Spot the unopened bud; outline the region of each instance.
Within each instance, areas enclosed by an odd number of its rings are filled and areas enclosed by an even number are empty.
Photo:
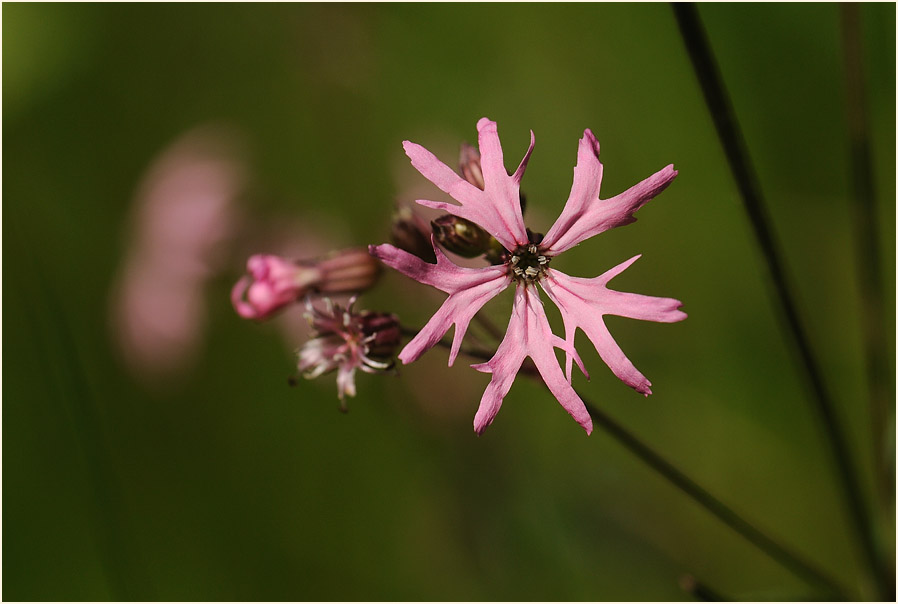
[[[330,254],[314,263],[315,267],[322,272],[323,276],[321,280],[312,286],[312,293],[333,294],[344,294],[361,292],[370,288],[377,282],[381,272],[381,266],[378,260],[372,257],[365,248],[351,248]]]
[[[469,220],[451,215],[444,215],[431,222],[436,241],[448,250],[465,258],[472,258],[482,255],[489,249],[491,236],[484,230]]]
[[[247,275],[240,279],[231,291],[231,300],[240,317],[259,320],[267,318],[281,309],[311,293],[322,293],[331,294],[360,292],[374,285],[381,270],[380,264],[362,248],[353,248],[333,253],[319,260],[294,262],[278,256],[257,254],[250,257],[247,263]]]
[[[430,230],[425,221],[413,213],[410,208],[404,206],[397,209],[392,218],[391,233],[391,242],[398,248],[410,253],[431,264],[436,263],[436,257],[431,243]]]
[[[508,256],[507,250],[494,238],[490,237],[490,244],[485,254],[485,258],[491,265],[497,265],[505,263]]]
[[[484,180],[481,165],[481,157],[479,151],[474,147],[466,143],[462,143],[460,151],[459,164],[460,173],[467,181],[482,190],[484,189]]]

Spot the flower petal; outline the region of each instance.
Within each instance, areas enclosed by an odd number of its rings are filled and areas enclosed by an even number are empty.
[[[419,204],[446,212],[470,220],[488,232],[509,250],[528,242],[520,206],[519,193],[519,183],[533,147],[533,139],[531,135],[531,146],[513,177],[509,176],[504,167],[502,151],[495,123],[483,117],[478,123],[481,163],[484,180],[484,190],[482,191],[457,174],[423,147],[409,141],[404,141],[403,146],[413,165],[419,172],[439,188],[451,196],[461,205],[417,199]]]
[[[633,214],[667,187],[677,175],[677,171],[670,165],[622,193],[607,200],[599,200],[599,193],[603,169],[599,157],[599,144],[592,132],[587,129],[580,141],[572,189],[564,210],[543,239],[543,245],[549,255],[556,255],[595,235],[610,229],[632,223],[636,220]]]
[[[356,390],[354,377],[355,371],[355,365],[351,363],[340,365],[337,377],[338,395],[341,402],[346,396],[355,397],[356,395]]]
[[[404,348],[397,357],[405,364],[413,362],[438,342],[453,324],[456,326],[449,358],[449,366],[453,364],[470,321],[483,305],[507,287],[510,281],[504,266],[493,266],[482,268],[465,268],[457,266],[434,245],[437,263],[430,264],[411,254],[388,244],[369,247],[370,253],[389,266],[422,283],[430,285],[450,294],[443,304],[418,334]]]
[[[484,179],[484,191],[490,199],[492,208],[496,209],[518,245],[528,244],[528,239],[520,205],[519,185],[534,145],[535,139],[531,130],[531,143],[521,163],[513,176],[509,176],[505,168],[503,153],[497,130],[496,123],[484,117],[479,120],[477,125],[481,158],[481,168]]]
[[[556,345],[567,348],[551,331],[543,306],[536,288],[518,284],[515,296],[514,307],[505,337],[491,360],[486,363],[471,366],[480,371],[492,374],[492,378],[484,393],[474,420],[474,430],[479,434],[492,422],[511,386],[525,358],[530,357],[549,389],[563,407],[589,434],[592,430],[592,420],[584,404],[564,376],[555,356],[554,349]]]
[[[567,343],[572,347],[577,328],[582,329],[593,343],[599,355],[619,379],[646,396],[651,394],[650,381],[636,369],[616,343],[605,325],[602,317],[608,314],[658,322],[676,322],[685,319],[687,314],[679,310],[681,303],[674,299],[647,296],[610,290],[605,287],[609,280],[632,264],[640,256],[636,256],[593,279],[574,278],[551,268],[541,283],[545,291],[560,309],[565,327]],[[567,376],[571,374],[571,359],[569,353],[566,365]]]

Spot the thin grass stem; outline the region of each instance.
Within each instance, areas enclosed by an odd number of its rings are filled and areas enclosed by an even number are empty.
[[[716,590],[710,587],[705,583],[699,580],[693,574],[686,574],[681,577],[679,583],[682,590],[698,601],[713,602],[732,601],[732,598],[726,598]]]
[[[847,599],[846,592],[837,582],[793,550],[783,545],[749,522],[713,495],[589,401],[578,392],[595,424],[650,467],[721,521],[777,562],[811,584],[825,589],[830,599]],[[489,360],[494,354],[490,351],[467,348],[463,346],[460,352],[476,359]],[[543,383],[534,365],[527,359],[519,372]],[[437,344],[447,349],[451,348],[451,342],[441,339]],[[403,328],[403,333],[416,334],[416,330]]]
[[[51,382],[57,390],[57,397],[70,419],[84,463],[93,504],[93,528],[100,558],[112,599],[121,601],[148,600],[149,585],[134,559],[136,552],[126,530],[126,519],[121,507],[122,485],[112,463],[107,437],[99,423],[94,396],[90,388],[71,328],[60,302],[64,298],[51,287],[46,271],[33,253],[25,252],[23,221],[13,211],[9,217],[15,226],[10,231],[14,242],[12,246],[20,252],[14,256],[27,266],[30,283],[20,283],[19,294],[31,298],[21,319],[31,323],[31,332],[40,341],[37,347],[46,357],[43,365],[51,369]]]
[[[791,336],[812,394],[813,408],[820,421],[834,461],[850,519],[867,567],[882,598],[894,598],[894,583],[890,581],[878,554],[871,517],[867,509],[851,455],[831,398],[798,311],[786,271],[782,253],[774,235],[759,184],[747,151],[743,137],[695,6],[690,3],[675,3],[672,8],[703,94],[770,276],[783,319]]]
[[[860,24],[860,4],[841,4],[841,17],[846,96],[846,112],[849,139],[856,253],[862,309],[862,322],[869,388],[872,437],[872,448],[878,493],[882,504],[887,508],[894,504],[895,482],[894,451],[888,451],[886,432],[889,425],[894,425],[894,384],[889,371],[889,347],[885,333],[882,267],[877,230],[876,194],[872,167],[869,123],[867,115]]]

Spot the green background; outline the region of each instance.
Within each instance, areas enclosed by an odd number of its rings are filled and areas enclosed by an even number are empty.
[[[459,363],[446,369],[446,350],[435,349],[395,377],[361,375],[349,415],[339,414],[333,375],[286,387],[301,336],[286,342],[275,326],[241,321],[230,307],[229,291],[251,249],[234,249],[229,269],[216,276],[206,292],[207,323],[200,358],[180,379],[150,387],[124,369],[109,329],[110,288],[128,242],[125,231],[131,200],[150,162],[184,132],[209,121],[233,125],[248,141],[253,186],[243,203],[247,220],[322,221],[343,230],[334,247],[386,242],[392,205],[429,186],[404,159],[400,141],[412,138],[452,164],[460,141],[473,141],[480,116],[497,120],[509,169],[516,167],[533,129],[538,141],[524,181],[531,228],[546,231],[567,199],[579,136],[588,126],[602,143],[606,198],[673,162],[680,176],[633,224],[586,242],[552,264],[572,275],[592,277],[640,252],[643,258],[613,283],[617,289],[680,298],[690,319],[670,326],[611,318],[608,326],[631,360],[653,381],[655,394],[646,400],[613,378],[584,337],[578,344],[593,381],[575,377],[575,387],[747,518],[813,560],[856,593],[870,597],[827,451],[756,245],[668,5],[463,4],[435,5],[6,5],[3,9],[3,598],[9,600],[688,600],[677,581],[688,572],[727,596],[750,600],[815,597],[810,589],[643,465],[599,428],[589,438],[538,384],[519,378],[492,426],[478,439],[470,424],[488,377]],[[754,161],[808,330],[872,501],[872,453],[853,221],[838,5],[708,5],[699,8]],[[889,348],[894,351],[895,163],[895,5],[862,5],[861,17]],[[397,312],[407,325],[423,325],[441,299],[394,274],[361,300],[362,307]],[[486,309],[502,325],[512,302],[508,291]],[[894,515],[879,525],[883,549],[894,552]]]

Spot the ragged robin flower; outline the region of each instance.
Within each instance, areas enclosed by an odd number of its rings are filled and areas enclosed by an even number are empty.
[[[602,319],[607,314],[660,322],[676,322],[687,318],[678,300],[608,290],[607,283],[640,257],[636,256],[592,279],[571,277],[549,266],[555,257],[594,235],[635,221],[634,213],[668,186],[678,173],[670,165],[615,197],[601,201],[599,193],[603,167],[599,159],[599,143],[588,128],[581,139],[571,192],[561,215],[544,237],[529,232],[524,225],[519,194],[520,182],[535,144],[532,131],[529,149],[511,177],[506,171],[496,123],[484,118],[477,123],[483,188],[460,176],[420,145],[405,141],[403,146],[415,169],[460,204],[418,200],[421,205],[445,211],[474,223],[494,237],[504,248],[503,262],[483,268],[465,268],[455,265],[434,245],[437,261],[433,265],[388,244],[370,247],[371,254],[405,275],[450,294],[441,307],[398,356],[405,364],[412,363],[456,325],[448,363],[453,364],[471,318],[491,299],[510,285],[515,285],[514,305],[507,332],[492,359],[473,368],[492,375],[474,419],[474,430],[479,434],[493,421],[525,358],[530,357],[554,397],[589,434],[593,422],[582,400],[570,385],[573,360],[587,374],[573,343],[578,328],[584,331],[614,375],[641,393],[649,396],[651,383],[633,365],[613,339]],[[564,340],[552,333],[540,298],[538,284],[561,311],[565,330]],[[566,373],[562,372],[554,353],[556,347],[566,352]]]
[[[394,365],[392,358],[400,340],[400,326],[396,316],[388,313],[365,311],[357,312],[352,309],[357,297],[352,297],[345,308],[324,297],[325,310],[313,306],[311,300],[306,300],[306,316],[315,332],[314,337],[301,347],[298,353],[298,368],[305,378],[312,379],[336,369],[338,393],[341,403],[341,408],[346,409],[344,400],[346,395],[354,397],[356,393],[354,377],[356,369],[369,373],[375,373],[390,370]]]

